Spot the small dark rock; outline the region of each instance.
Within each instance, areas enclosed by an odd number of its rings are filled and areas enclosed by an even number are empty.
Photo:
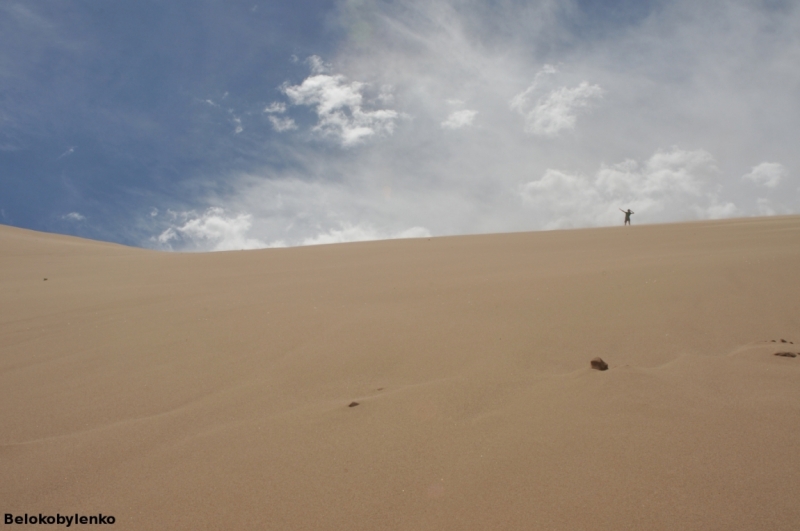
[[[777,341],[773,339],[772,341],[771,339],[771,342],[775,342]]]
[[[788,342],[784,339],[781,339],[780,342],[782,343],[786,343]]]
[[[351,407],[351,408],[359,405],[359,403],[354,401],[352,402],[347,406],[350,407]]]
[[[598,357],[592,359],[590,363],[592,369],[601,370],[599,371],[604,371],[608,369],[608,364]]]
[[[789,357],[793,358],[797,356],[795,353],[789,352],[779,352],[775,353],[775,356],[788,357]]]
[[[49,279],[45,278],[42,280],[46,281]]]

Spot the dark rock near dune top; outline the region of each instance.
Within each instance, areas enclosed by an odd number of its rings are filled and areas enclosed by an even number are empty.
[[[604,371],[608,369],[608,364],[598,357],[592,359],[590,363],[592,369],[601,370],[599,371]]]
[[[359,403],[354,401],[352,402],[347,406],[350,407],[351,407],[351,408],[359,405]]]
[[[790,352],[779,352],[775,353],[775,356],[788,357],[789,357],[793,358],[797,356],[797,354]]]

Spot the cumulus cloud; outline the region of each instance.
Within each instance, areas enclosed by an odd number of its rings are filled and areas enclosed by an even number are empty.
[[[533,83],[524,91],[514,96],[509,103],[511,107],[524,117],[525,124],[524,128],[525,132],[540,136],[554,137],[564,130],[574,129],[577,119],[577,110],[588,106],[591,100],[599,98],[603,95],[603,91],[599,85],[591,85],[585,81],[576,86],[571,88],[564,86],[547,91],[543,93],[544,78],[557,73],[556,69],[550,65],[545,65],[541,71],[537,73]]]
[[[276,115],[286,113],[286,104],[283,102],[273,102],[262,111],[268,115],[268,118],[274,130],[278,132],[282,132],[297,129],[297,125],[293,119],[289,117],[281,117]]]
[[[283,85],[282,90],[294,105],[303,105],[313,107],[319,119],[314,129],[324,135],[334,137],[345,147],[353,146],[372,136],[382,134],[390,134],[394,131],[395,121],[399,115],[395,110],[387,109],[366,110],[363,93],[366,84],[359,82],[348,82],[345,76],[317,73],[305,79],[300,85]],[[318,61],[312,61],[312,71],[317,72],[323,71]],[[380,98],[386,101],[386,93]]]
[[[286,104],[282,102],[273,102],[265,108],[264,108],[263,112],[268,114],[272,114],[276,113],[281,114],[286,112]]]
[[[431,237],[431,231],[420,225],[400,225],[393,223],[391,214],[384,219],[365,211],[371,201],[354,197],[338,184],[305,181],[298,179],[287,179],[267,184],[251,182],[252,188],[229,210],[214,206],[202,212],[188,211],[182,212],[168,211],[169,223],[158,235],[152,238],[151,245],[164,249],[180,251],[217,251],[309,245],[388,239]],[[388,202],[383,205],[389,209],[412,210],[407,203],[392,205]],[[227,213],[231,210],[239,212],[235,215]]]
[[[525,183],[519,189],[523,202],[548,220],[543,227],[547,229],[609,225],[619,221],[619,209],[631,208],[642,223],[684,219],[711,219],[734,216],[738,210],[732,202],[720,202],[716,182],[719,172],[713,157],[704,150],[687,151],[674,147],[668,150],[659,150],[643,163],[632,160],[602,167],[591,177],[550,169],[539,179]]]
[[[383,233],[368,225],[358,225],[344,224],[338,228],[333,228],[325,232],[303,240],[302,245],[313,245],[352,242],[389,239],[417,238],[430,237],[430,233],[425,227],[413,227],[396,233],[390,234]]]
[[[641,17],[607,17],[585,33],[584,2],[462,2],[455,0],[411,0],[403,2],[338,2],[336,19],[345,37],[325,58],[308,59],[310,74],[282,85],[278,103],[274,93],[265,92],[253,107],[264,111],[264,126],[286,131],[313,119],[316,132],[349,149],[321,149],[304,135],[284,135],[272,142],[261,166],[255,164],[238,174],[224,174],[226,194],[200,198],[203,202],[250,215],[246,237],[291,245],[395,236],[409,227],[423,227],[432,235],[530,230],[622,224],[621,207],[634,210],[634,224],[800,211],[797,179],[788,170],[800,164],[794,140],[800,121],[800,69],[794,68],[800,49],[800,4],[738,0],[711,4],[681,0],[637,7]],[[189,220],[177,218],[174,229],[188,246],[195,241],[177,230]],[[762,160],[780,160],[785,166],[774,166],[752,165]],[[480,116],[465,114],[466,106],[480,110]],[[196,240],[211,249],[217,240]],[[169,244],[182,248],[175,238]]]
[[[453,130],[469,126],[472,124],[478,112],[474,110],[459,110],[450,114],[446,120],[441,123],[442,128]]]
[[[743,176],[742,178],[764,186],[773,189],[777,187],[781,181],[787,174],[786,168],[780,163],[763,162],[753,167],[751,171]]]
[[[297,125],[293,119],[289,117],[281,117],[270,115],[268,118],[274,130],[278,132],[283,132],[297,129]]]
[[[321,74],[329,72],[331,68],[331,65],[324,62],[321,57],[315,55],[307,57],[306,62],[309,66],[312,74]]]
[[[86,219],[87,218],[83,215],[77,212],[71,212],[61,217],[63,219],[71,221],[82,221]]]
[[[248,237],[248,232],[252,225],[252,216],[248,214],[240,214],[232,216],[226,215],[225,210],[218,207],[213,207],[200,214],[186,212],[179,214],[185,221],[180,225],[172,226],[163,231],[156,239],[158,243],[170,249],[177,245],[180,249],[195,250],[207,250],[220,251],[265,248],[267,244],[255,238]]]
[[[758,198],[756,202],[759,215],[765,216],[769,216],[774,215],[777,213],[770,200],[766,198]]]
[[[771,162],[763,162],[751,168],[751,171],[742,176],[742,180],[751,182],[759,186],[758,195],[755,199],[755,210],[754,214],[766,216],[792,214],[799,211],[797,201],[799,188],[795,188],[797,181],[793,179],[786,167],[779,163]],[[750,190],[752,194],[752,186]]]

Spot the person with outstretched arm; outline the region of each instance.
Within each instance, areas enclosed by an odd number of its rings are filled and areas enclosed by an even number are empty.
[[[632,210],[628,209],[627,211],[620,208],[620,212],[621,210],[625,215],[624,225],[630,225],[631,221],[630,216],[635,213]]]

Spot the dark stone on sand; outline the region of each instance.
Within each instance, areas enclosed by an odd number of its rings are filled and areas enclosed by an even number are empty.
[[[42,280],[46,281],[49,279],[45,278]]]
[[[771,339],[771,342],[775,342],[777,341],[773,339],[772,341]]]
[[[782,343],[786,343],[788,342],[784,339],[781,339],[780,342]]]
[[[591,368],[597,370],[604,371],[608,369],[608,364],[598,357],[597,357],[590,361]]]
[[[351,407],[351,408],[359,405],[359,403],[354,401],[352,402],[347,406],[350,407]]]
[[[797,356],[797,354],[790,352],[779,352],[775,353],[775,356],[788,357],[789,357],[793,358]]]

